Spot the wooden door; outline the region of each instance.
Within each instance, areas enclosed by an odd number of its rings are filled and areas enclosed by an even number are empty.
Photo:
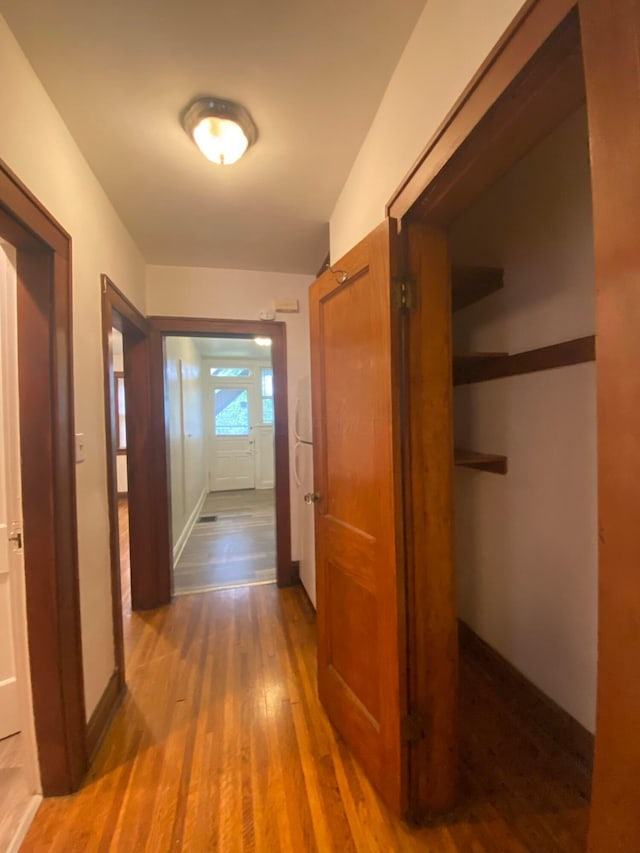
[[[399,815],[446,811],[455,804],[457,784],[457,625],[454,583],[452,486],[453,470],[450,267],[446,234],[435,228],[408,223],[403,230],[406,236],[404,300],[396,276],[395,223],[390,219],[316,280],[310,291],[316,530],[319,695],[328,715],[388,805]]]
[[[401,734],[401,722],[406,710],[406,653],[403,567],[397,409],[394,385],[396,370],[390,284],[394,258],[391,224],[387,221],[338,263],[339,272],[326,271],[313,285],[310,292],[315,482],[319,500],[316,505],[316,528],[319,695],[329,717],[390,807],[399,815],[406,810],[407,787],[406,756]]]

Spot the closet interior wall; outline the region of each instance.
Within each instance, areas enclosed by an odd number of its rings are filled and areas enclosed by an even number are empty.
[[[595,727],[597,640],[597,480],[595,362],[589,362],[456,386],[454,396],[455,446],[506,457],[506,475],[456,467],[455,488],[457,596],[460,619],[526,677],[592,733]],[[453,353],[504,352],[519,353],[595,334],[595,309],[590,172],[586,112],[580,108],[455,220],[449,232],[453,264],[500,267],[505,271],[503,288],[453,314]]]

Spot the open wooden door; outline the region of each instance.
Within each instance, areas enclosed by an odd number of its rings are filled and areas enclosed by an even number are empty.
[[[316,537],[318,615],[319,695],[328,715],[390,808],[400,816],[417,809],[411,789],[418,777],[410,768],[412,740],[432,738],[429,726],[421,723],[411,696],[411,667],[424,665],[408,632],[420,610],[410,601],[408,581],[414,567],[405,568],[404,470],[410,438],[407,405],[402,400],[404,358],[401,352],[402,326],[408,333],[408,318],[397,295],[395,222],[387,221],[319,278],[310,291],[315,475]],[[431,695],[430,719],[440,719],[441,697]],[[442,711],[454,718],[451,693],[446,692]],[[455,761],[454,750],[445,751],[444,774]],[[455,676],[455,664],[448,660],[444,664]],[[406,449],[401,452],[401,434],[406,436]],[[438,567],[451,574],[451,565]],[[455,623],[450,607],[446,617]]]

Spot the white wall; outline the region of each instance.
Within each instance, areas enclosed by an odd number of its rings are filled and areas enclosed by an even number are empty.
[[[172,533],[174,553],[178,545],[183,543],[193,524],[194,514],[201,504],[206,486],[204,454],[202,359],[192,339],[183,337],[167,337],[165,343],[165,378],[168,402],[170,445],[169,449],[172,523]]]
[[[4,21],[0,15],[0,146],[0,156],[73,237],[74,381],[76,430],[85,434],[87,460],[77,467],[79,562],[83,652],[87,715],[91,714],[113,671],[114,663],[110,576],[105,436],[100,311],[100,273],[105,273],[144,311],[144,267],[143,260]]]
[[[149,315],[160,315],[230,319],[244,319],[257,320],[259,311],[272,307],[276,299],[291,297],[300,300],[300,314],[278,314],[277,319],[286,321],[289,417],[290,435],[289,443],[291,472],[293,471],[293,410],[298,383],[310,374],[308,306],[308,288],[313,279],[309,276],[283,273],[197,268],[149,266],[147,270],[147,306]],[[296,487],[291,474],[292,559],[299,560],[300,546],[299,511]]]
[[[124,373],[123,335],[115,326],[112,330],[112,355],[114,372],[119,373]],[[126,453],[118,453],[116,459],[116,487],[119,495],[125,495],[128,491],[128,482],[127,459]]]
[[[509,471],[505,477],[459,469],[456,474],[457,554],[460,616],[481,636],[587,728],[594,731],[597,641],[597,487],[595,365],[590,363],[456,388],[456,444],[467,449],[507,454]],[[519,352],[594,333],[595,305],[589,160],[585,112],[580,110],[532,152],[455,223],[451,235],[454,260],[505,267],[505,289],[455,315],[454,350]]]
[[[334,208],[330,223],[331,258],[336,261],[384,219],[386,204],[468,83],[523,4],[523,0],[428,0],[394,72],[368,134]]]

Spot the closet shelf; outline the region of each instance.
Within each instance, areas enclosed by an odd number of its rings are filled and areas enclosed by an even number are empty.
[[[487,373],[492,374],[497,370],[500,374],[499,366],[509,358],[508,352],[471,352],[469,353],[453,353],[453,385],[466,384],[482,380]]]
[[[456,312],[488,296],[504,287],[504,272],[502,268],[453,265],[452,270],[452,311]]]
[[[469,468],[503,475],[507,473],[507,457],[502,455],[479,453],[464,449],[456,448],[454,452],[454,463],[456,466]]]

